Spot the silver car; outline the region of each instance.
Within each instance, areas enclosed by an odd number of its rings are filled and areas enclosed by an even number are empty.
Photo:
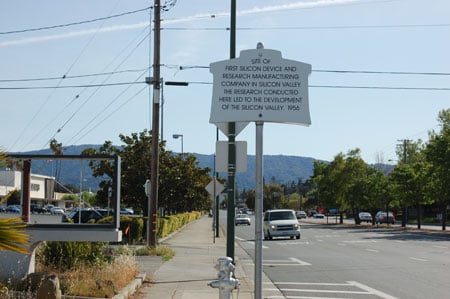
[[[251,225],[251,221],[249,216],[246,214],[237,214],[235,217],[235,226],[241,225],[242,224],[247,225]]]

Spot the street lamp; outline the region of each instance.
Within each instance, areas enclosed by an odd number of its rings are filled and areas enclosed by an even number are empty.
[[[183,147],[183,134],[173,134],[173,138],[176,139],[181,138],[181,154],[183,155],[184,152]]]
[[[161,125],[160,129],[161,133],[161,140],[164,140],[164,102],[165,104],[164,97],[164,91],[163,87],[164,85],[171,86],[188,86],[189,82],[169,81],[164,81],[163,78],[160,78],[161,100],[160,107],[161,111],[161,115],[160,120]],[[153,77],[146,77],[145,82],[149,85],[151,85],[155,84]]]

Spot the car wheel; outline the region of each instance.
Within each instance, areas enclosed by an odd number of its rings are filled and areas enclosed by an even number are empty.
[[[295,239],[300,239],[300,235],[299,235],[295,237],[297,238]]]
[[[294,236],[290,236],[290,239],[293,240],[294,238]]]

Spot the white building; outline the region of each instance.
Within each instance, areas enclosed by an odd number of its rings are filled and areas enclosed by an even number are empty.
[[[36,203],[41,205],[48,204],[53,204],[57,206],[64,206],[64,202],[57,199],[54,191],[55,183],[55,178],[53,177],[35,174],[31,174],[30,195],[31,199],[31,203]],[[10,192],[16,190],[20,191],[22,188],[22,172],[13,170],[6,170],[4,171],[0,171],[0,200]],[[2,204],[6,206],[6,202]]]

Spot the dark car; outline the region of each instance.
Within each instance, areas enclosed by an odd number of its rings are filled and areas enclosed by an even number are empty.
[[[47,210],[41,206],[37,204],[31,204],[30,207],[30,212],[34,214],[43,214],[47,213]]]
[[[6,207],[6,212],[13,213],[20,213],[21,211],[21,210],[18,206],[12,205]]]
[[[105,217],[95,209],[84,209],[82,210],[81,211],[81,223],[94,223],[103,218]],[[75,223],[80,223],[79,209],[76,209],[67,215],[63,215],[62,218],[62,222]]]
[[[388,216],[386,218],[386,212],[382,211],[378,211],[375,217],[375,222],[376,224],[381,223],[379,224],[385,223],[389,223],[394,224],[395,222],[395,215],[394,217],[393,213],[389,212]]]

